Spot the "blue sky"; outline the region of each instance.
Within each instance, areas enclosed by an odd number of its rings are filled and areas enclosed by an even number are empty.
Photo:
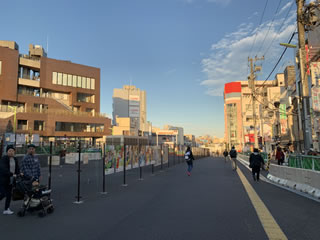
[[[75,1],[71,0],[41,1],[20,1],[12,0],[2,2],[0,13],[0,40],[15,40],[19,45],[21,52],[28,53],[28,43],[39,44],[46,47],[48,38],[48,57],[65,60],[101,68],[101,111],[112,116],[112,93],[114,88],[120,88],[131,81],[134,86],[147,91],[147,118],[155,126],[161,127],[166,124],[184,127],[186,133],[198,136],[206,134],[223,138],[224,130],[223,99],[223,83],[246,79],[248,69],[247,57],[266,54],[262,72],[257,79],[264,80],[276,62],[283,49],[279,44],[288,40],[295,28],[295,16],[296,6],[294,0],[269,0],[261,22],[261,17],[266,1],[238,0],[133,0]],[[287,64],[293,63],[293,52],[289,49],[276,72],[281,72]]]

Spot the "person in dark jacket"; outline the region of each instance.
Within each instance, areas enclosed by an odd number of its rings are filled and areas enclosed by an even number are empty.
[[[237,151],[236,151],[234,146],[232,146],[232,148],[229,154],[231,158],[233,167],[233,171],[234,169],[236,172],[237,168]]]
[[[38,157],[35,154],[35,145],[31,144],[29,144],[27,153],[24,157],[21,163],[21,173],[22,173],[24,177],[31,179],[33,182],[33,186],[38,185],[40,180],[41,175],[40,164]]]
[[[4,197],[6,198],[4,212],[3,210],[3,214],[8,215],[13,214],[14,212],[10,210],[11,195],[12,191],[13,177],[19,174],[19,167],[17,159],[14,157],[15,153],[15,149],[12,145],[8,145],[6,150],[7,154],[3,156],[0,162],[0,199],[1,201]]]
[[[226,148],[225,151],[223,153],[225,160],[225,162],[227,162],[227,158],[229,154]]]
[[[251,154],[249,159],[250,165],[250,166],[252,169],[252,173],[254,181],[259,181],[260,168],[264,165],[264,161],[261,155],[259,154],[259,150],[256,148],[255,148],[253,153]]]
[[[188,176],[191,176],[191,172],[193,167],[193,162],[194,158],[190,147],[187,147],[187,149],[185,153],[185,159],[188,166],[187,173]]]
[[[285,157],[283,152],[281,148],[282,147],[277,147],[276,155],[275,157],[278,162],[278,165],[283,165],[284,160],[284,156]]]

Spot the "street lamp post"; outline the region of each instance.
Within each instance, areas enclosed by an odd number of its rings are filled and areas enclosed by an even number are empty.
[[[307,130],[309,125],[308,122],[309,122],[307,118],[307,111],[306,107],[303,101],[302,109],[304,117],[304,126],[303,126],[302,121],[301,113],[300,108],[300,98],[298,98],[298,103],[297,101],[298,107],[298,137],[298,143],[297,148],[298,146],[298,152],[299,150],[301,151],[302,149],[300,141],[300,134],[302,130],[304,134],[304,149],[309,149],[311,143],[312,142],[307,139],[309,139],[308,135],[309,131]],[[304,61],[301,50],[300,52],[299,50],[299,56],[300,68],[301,72],[300,73],[301,77],[302,78],[306,77],[303,75],[305,74],[304,71],[305,71],[303,65]],[[296,49],[298,45],[286,43],[280,43],[281,46],[283,46],[287,48],[291,48]],[[303,96],[304,92],[304,88],[302,88],[302,92],[300,89],[299,95],[302,96]],[[303,127],[306,128],[303,131]],[[301,82],[302,82],[302,80],[301,78]]]

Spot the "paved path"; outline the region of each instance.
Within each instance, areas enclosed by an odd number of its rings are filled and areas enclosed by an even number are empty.
[[[320,239],[320,204],[314,201],[264,182],[253,182],[249,170],[241,165],[239,171],[231,171],[230,161],[226,164],[222,158],[205,158],[194,162],[192,177],[187,177],[185,164],[175,165],[162,172],[157,170],[155,176],[151,176],[151,168],[144,169],[143,181],[138,181],[139,173],[136,169],[128,172],[128,187],[122,187],[122,173],[118,174],[107,176],[108,195],[101,195],[101,174],[99,162],[84,167],[82,178],[82,192],[84,203],[79,205],[73,203],[76,190],[76,181],[75,166],[54,167],[53,172],[53,195],[56,211],[51,215],[41,218],[34,214],[29,214],[22,218],[0,215],[0,229],[1,239],[36,239],[40,238],[51,239],[137,239],[141,240],[166,239],[178,240],[201,239],[268,239],[267,232],[271,230],[274,234],[282,232],[287,239]],[[17,210],[20,203],[16,202],[12,204],[12,210]],[[262,209],[262,215],[257,214],[256,205]],[[268,219],[271,216],[275,224],[271,224]],[[261,201],[268,211],[262,208]],[[251,188],[248,196],[247,187]],[[260,220],[267,219],[265,223]],[[255,192],[256,196],[251,198]],[[261,200],[260,204],[257,198]]]

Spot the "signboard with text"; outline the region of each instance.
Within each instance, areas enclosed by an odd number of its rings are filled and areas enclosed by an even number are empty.
[[[129,95],[129,105],[132,106],[140,106],[140,96],[138,95]]]
[[[129,117],[137,117],[137,119],[140,115],[140,111],[139,106],[129,106]]]
[[[312,105],[313,111],[320,112],[320,87],[312,87],[311,91],[312,93]]]

